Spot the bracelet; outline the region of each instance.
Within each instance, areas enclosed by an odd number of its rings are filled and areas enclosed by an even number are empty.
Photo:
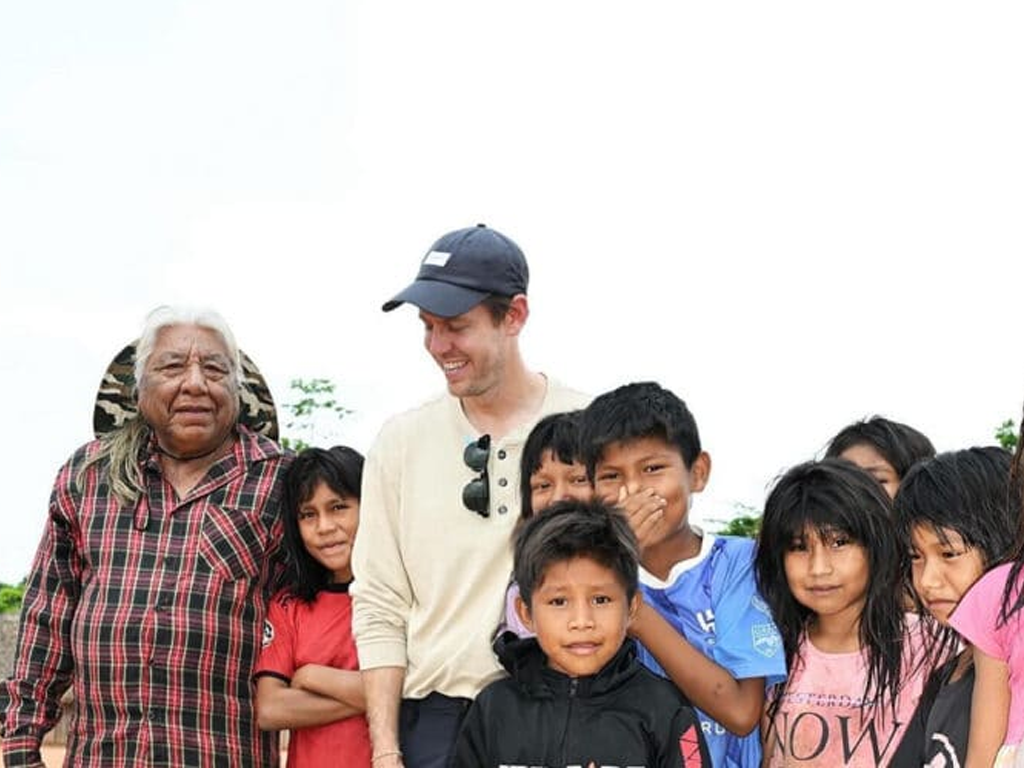
[[[371,763],[376,763],[377,761],[386,757],[390,757],[394,756],[401,757],[403,753],[399,750],[393,750],[389,751],[385,751],[372,756]]]

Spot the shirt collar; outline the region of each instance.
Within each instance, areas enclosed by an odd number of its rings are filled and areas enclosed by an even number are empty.
[[[236,424],[232,450],[212,465],[221,468],[225,471],[232,466],[240,464],[246,466],[259,462],[284,456],[284,451],[277,443],[262,435],[253,431],[243,424]],[[155,434],[151,428],[141,457],[142,463],[146,469],[159,473],[160,469],[159,459],[160,451]]]

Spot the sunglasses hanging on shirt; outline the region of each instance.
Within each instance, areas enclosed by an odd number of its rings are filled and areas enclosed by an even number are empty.
[[[468,444],[464,449],[463,458],[466,465],[473,471],[479,473],[477,477],[471,480],[463,489],[462,494],[463,504],[470,510],[484,517],[489,517],[489,479],[487,467],[490,451],[491,438],[489,434],[484,434],[476,441]]]

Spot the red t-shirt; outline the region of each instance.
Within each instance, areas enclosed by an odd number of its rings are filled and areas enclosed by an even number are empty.
[[[350,670],[358,669],[357,653],[351,630],[352,604],[345,585],[337,585],[320,592],[312,605],[280,592],[272,601],[268,609],[262,650],[256,668],[256,676],[269,674],[289,681],[299,667],[312,663]],[[288,751],[288,768],[343,765],[355,768],[371,768],[371,749],[367,721],[362,714],[324,725],[292,730]]]

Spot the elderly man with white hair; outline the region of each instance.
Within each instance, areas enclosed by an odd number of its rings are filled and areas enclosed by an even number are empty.
[[[258,386],[272,417],[251,418],[253,369],[244,372],[235,339],[222,317],[210,311],[162,307],[150,314],[135,348],[133,372],[138,398],[125,398],[113,424],[107,423],[100,438],[81,447],[59,471],[52,493],[46,525],[27,584],[13,674],[0,688],[4,761],[7,766],[40,765],[40,740],[56,721],[62,694],[71,686],[75,703],[68,729],[69,765],[273,766],[276,751],[271,736],[257,729],[251,675],[260,646],[266,599],[280,537],[278,495],[287,459],[278,445],[246,424],[274,426],[269,392]],[[126,384],[131,346],[113,364],[104,386]],[[113,412],[112,401],[101,388],[101,405]]]

